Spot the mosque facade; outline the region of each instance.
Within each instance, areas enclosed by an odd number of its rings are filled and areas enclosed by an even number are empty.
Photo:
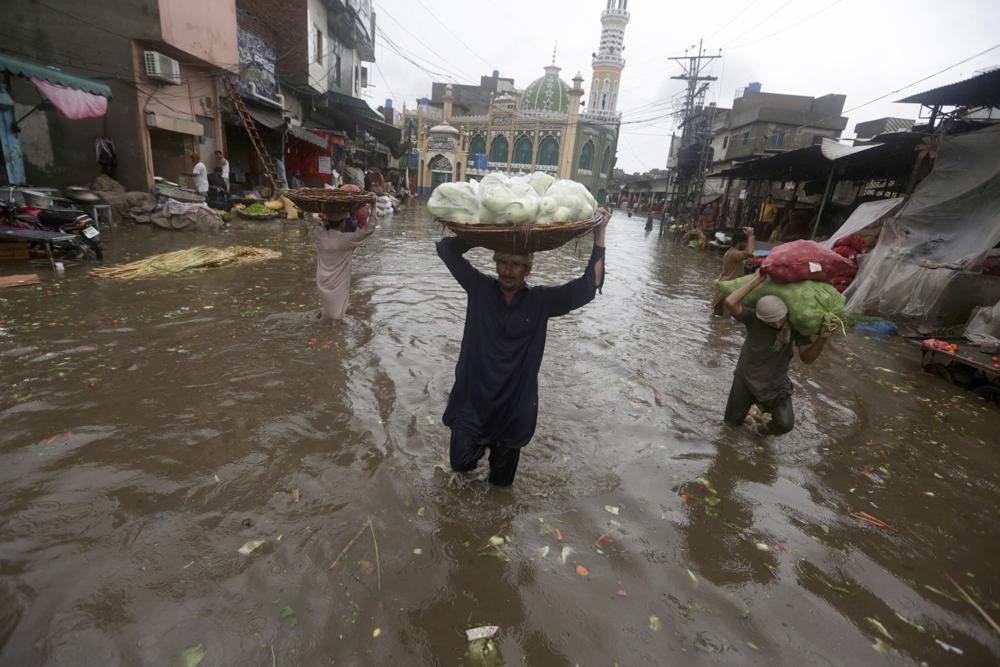
[[[479,87],[436,84],[433,98],[421,100],[415,110],[403,110],[404,138],[408,137],[414,147],[409,162],[410,185],[419,194],[428,194],[441,182],[478,179],[489,172],[500,171],[512,174],[541,171],[583,183],[600,203],[604,203],[615,161],[621,115],[617,109],[620,78],[625,65],[622,55],[625,28],[629,19],[626,0],[609,0],[601,15],[602,31],[599,50],[592,55],[592,74],[589,92],[583,88],[584,79],[578,72],[570,85],[560,77],[560,68],[553,63],[544,68],[544,74],[521,91],[515,88],[511,79],[483,77]]]

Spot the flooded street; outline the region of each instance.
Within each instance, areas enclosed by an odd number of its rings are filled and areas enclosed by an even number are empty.
[[[792,363],[797,427],[790,435],[770,439],[722,424],[722,412],[743,337],[742,326],[710,317],[707,307],[721,259],[644,233],[642,218],[616,213],[608,231],[608,274],[603,295],[581,310],[551,322],[540,384],[539,425],[511,489],[491,489],[480,479],[455,483],[447,464],[448,430],[440,423],[459,352],[466,297],[433,251],[440,228],[417,206],[387,221],[356,257],[348,321],[332,328],[306,317],[317,308],[313,245],[300,223],[265,223],[205,236],[121,225],[107,234],[109,265],[202,243],[259,245],[282,251],[278,260],[177,277],[130,282],[97,281],[74,269],[58,284],[4,290],[0,297],[0,659],[3,665],[175,665],[186,648],[204,645],[203,665],[469,665],[465,629],[496,624],[505,665],[870,664],[988,665],[1000,662],[1000,638],[948,580],[950,574],[994,619],[1000,619],[998,409],[919,370],[919,352],[902,341],[838,334],[813,366]],[[560,283],[580,275],[589,254],[590,238],[535,259],[534,284]],[[892,527],[879,528],[850,516],[865,511]],[[488,271],[489,253],[475,249],[472,263]],[[266,542],[246,556],[237,550],[252,539]]]

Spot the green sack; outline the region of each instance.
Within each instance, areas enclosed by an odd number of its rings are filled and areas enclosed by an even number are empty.
[[[843,295],[828,283],[815,281],[806,281],[791,283],[777,283],[768,279],[749,293],[742,302],[753,307],[762,296],[773,295],[782,299],[788,308],[790,325],[801,335],[812,336],[830,328],[833,317],[843,320],[843,311],[846,301]],[[717,281],[715,286],[727,296],[753,279],[753,273],[740,278],[728,281]]]

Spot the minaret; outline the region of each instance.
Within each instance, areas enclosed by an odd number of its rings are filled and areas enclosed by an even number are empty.
[[[608,0],[606,9],[601,14],[602,29],[600,47],[592,58],[593,76],[587,111],[609,113],[616,112],[621,73],[626,63],[622,56],[625,27],[630,19],[627,9],[627,0]]]

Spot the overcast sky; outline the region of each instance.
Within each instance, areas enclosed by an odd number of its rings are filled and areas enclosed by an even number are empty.
[[[729,108],[736,91],[750,81],[760,81],[765,92],[818,96],[829,93],[846,94],[847,137],[856,123],[885,116],[916,117],[920,107],[891,103],[907,95],[970,76],[1000,64],[1000,47],[876,103],[860,105],[919,80],[1000,43],[1000,2],[994,0],[734,0],[679,2],[664,0],[629,0],[630,21],[625,34],[625,69],[617,108],[624,113],[617,165],[630,173],[664,166],[674,119],[665,115],[677,108],[677,98],[685,83],[668,78],[681,72],[669,56],[681,56],[702,37],[708,52],[723,54],[706,72],[719,78],[709,90],[708,100]],[[374,108],[390,97],[398,109],[430,94],[432,80],[475,84],[495,67],[522,89],[542,74],[557,46],[556,60],[567,83],[579,70],[589,91],[591,54],[598,49],[602,0],[375,0],[378,30],[375,66],[367,93]],[[391,40],[403,55],[392,50],[385,38]]]

